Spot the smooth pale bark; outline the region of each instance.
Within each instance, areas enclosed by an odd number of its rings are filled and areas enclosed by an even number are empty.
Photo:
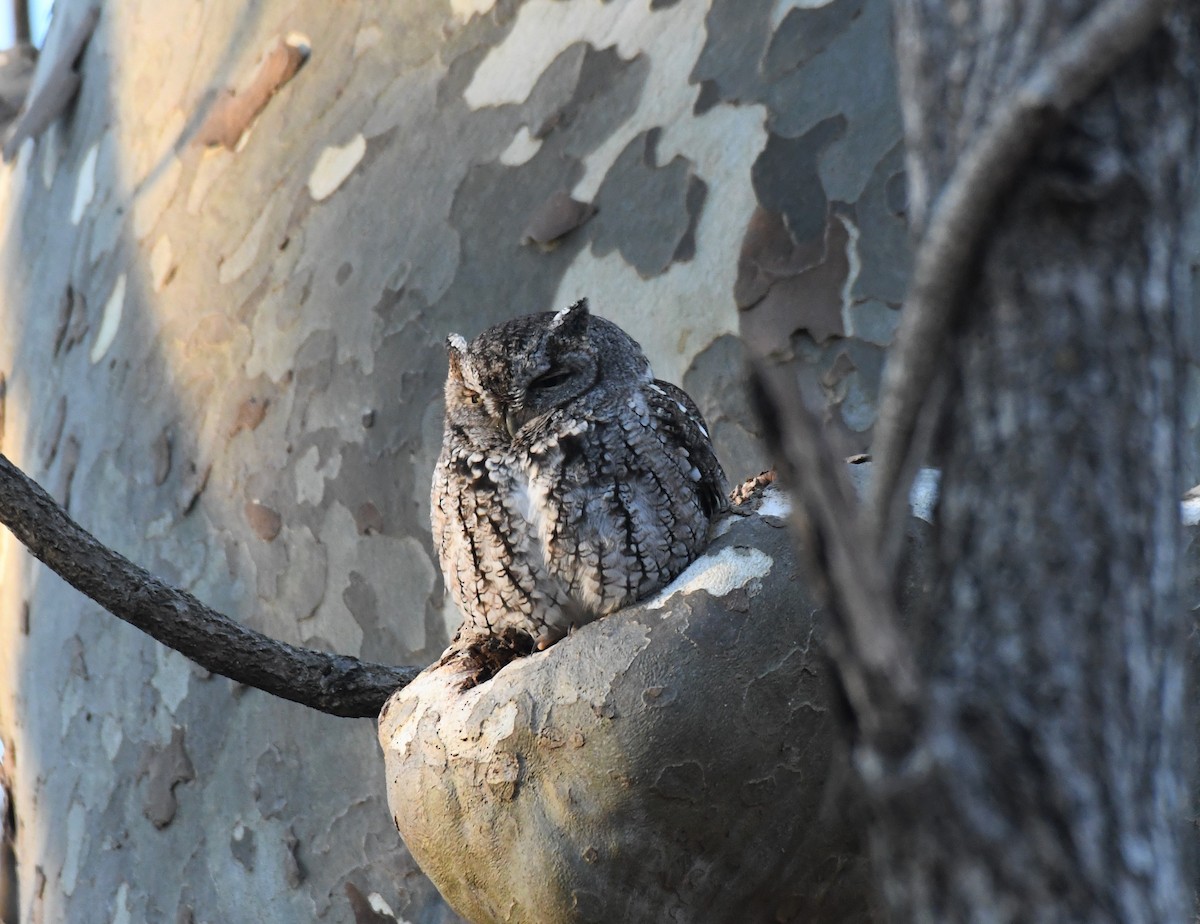
[[[874,905],[856,817],[846,806],[844,750],[837,746],[841,710],[820,639],[823,613],[801,580],[785,518],[791,503],[772,487],[758,515],[746,509],[725,518],[709,551],[657,597],[585,627],[547,651],[512,664],[484,684],[464,690],[465,667],[453,661],[431,668],[391,699],[380,718],[379,733],[387,768],[389,802],[405,842],[450,903],[472,922],[536,924],[673,921],[682,924],[759,921],[823,924],[867,922]],[[907,532],[906,599],[926,595],[929,524],[912,517]]]
[[[836,427],[862,445],[905,270],[899,143],[885,0],[785,10],[772,0],[666,3],[620,0],[331,4],[318,0],[105,3],[78,64],[71,51],[89,18],[84,0],[60,0],[34,88],[80,86],[77,99],[0,169],[1,450],[103,543],[176,588],[274,639],[388,665],[425,665],[438,658],[458,620],[445,600],[428,539],[428,485],[439,446],[445,336],[587,297],[641,341],[659,376],[683,384],[701,403],[733,482],[767,467],[743,393],[740,320],[759,327],[832,392]],[[328,717],[220,679],[107,615],[48,572],[0,531],[0,733],[14,810],[22,920],[345,920],[388,911],[415,924],[456,919],[397,837],[385,799],[382,762],[371,723]],[[582,224],[544,220],[565,194],[597,208]],[[773,235],[738,251],[761,208]],[[280,59],[305,46],[311,53],[289,80]],[[781,233],[799,241],[796,259],[777,259]],[[554,247],[521,243],[555,233]],[[847,61],[864,80],[845,81]]]

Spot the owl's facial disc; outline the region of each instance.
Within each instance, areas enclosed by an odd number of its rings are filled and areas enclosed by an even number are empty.
[[[447,388],[447,408],[453,407],[461,423],[505,441],[513,441],[535,421],[587,394],[596,382],[604,358],[598,355],[589,333],[593,322],[584,300],[554,314],[533,315],[494,326],[469,342],[455,334],[447,339],[450,373]]]
[[[563,405],[586,390],[594,377],[594,364],[586,362],[553,363],[525,385],[510,379],[503,388],[503,396],[481,387],[477,390],[465,383],[470,373],[464,377],[462,388],[463,401],[487,414],[497,429],[505,432],[510,440],[515,440],[518,434],[527,424],[554,409]]]

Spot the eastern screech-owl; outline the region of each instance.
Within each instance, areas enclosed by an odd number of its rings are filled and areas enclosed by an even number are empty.
[[[431,492],[432,531],[447,589],[466,618],[454,642],[463,647],[495,637],[528,637],[541,649],[563,637],[569,630],[654,593],[686,568],[706,547],[711,519],[727,506],[725,476],[715,456],[704,421],[690,397],[678,387],[655,379],[638,343],[612,322],[589,314],[586,298],[563,310],[521,317],[489,328],[469,343],[459,335],[449,336],[444,439]]]

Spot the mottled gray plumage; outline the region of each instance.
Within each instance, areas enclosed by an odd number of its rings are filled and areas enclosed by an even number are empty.
[[[707,545],[710,519],[727,505],[725,479],[699,411],[681,388],[655,379],[639,345],[615,324],[590,314],[585,299],[566,309],[518,318],[490,328],[468,343],[456,334],[447,340],[449,361],[444,439],[432,486],[432,528],[447,589],[465,617],[455,641],[463,645],[515,633],[545,648],[576,627],[654,593],[681,572]]]

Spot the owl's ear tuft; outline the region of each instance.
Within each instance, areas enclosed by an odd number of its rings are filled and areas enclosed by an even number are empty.
[[[583,297],[569,306],[558,311],[551,320],[549,327],[550,332],[557,336],[579,337],[583,335],[586,331],[590,314],[587,297]]]
[[[453,378],[461,381],[463,360],[468,347],[466,340],[460,334],[452,333],[446,338],[446,345],[449,368],[449,375]]]

